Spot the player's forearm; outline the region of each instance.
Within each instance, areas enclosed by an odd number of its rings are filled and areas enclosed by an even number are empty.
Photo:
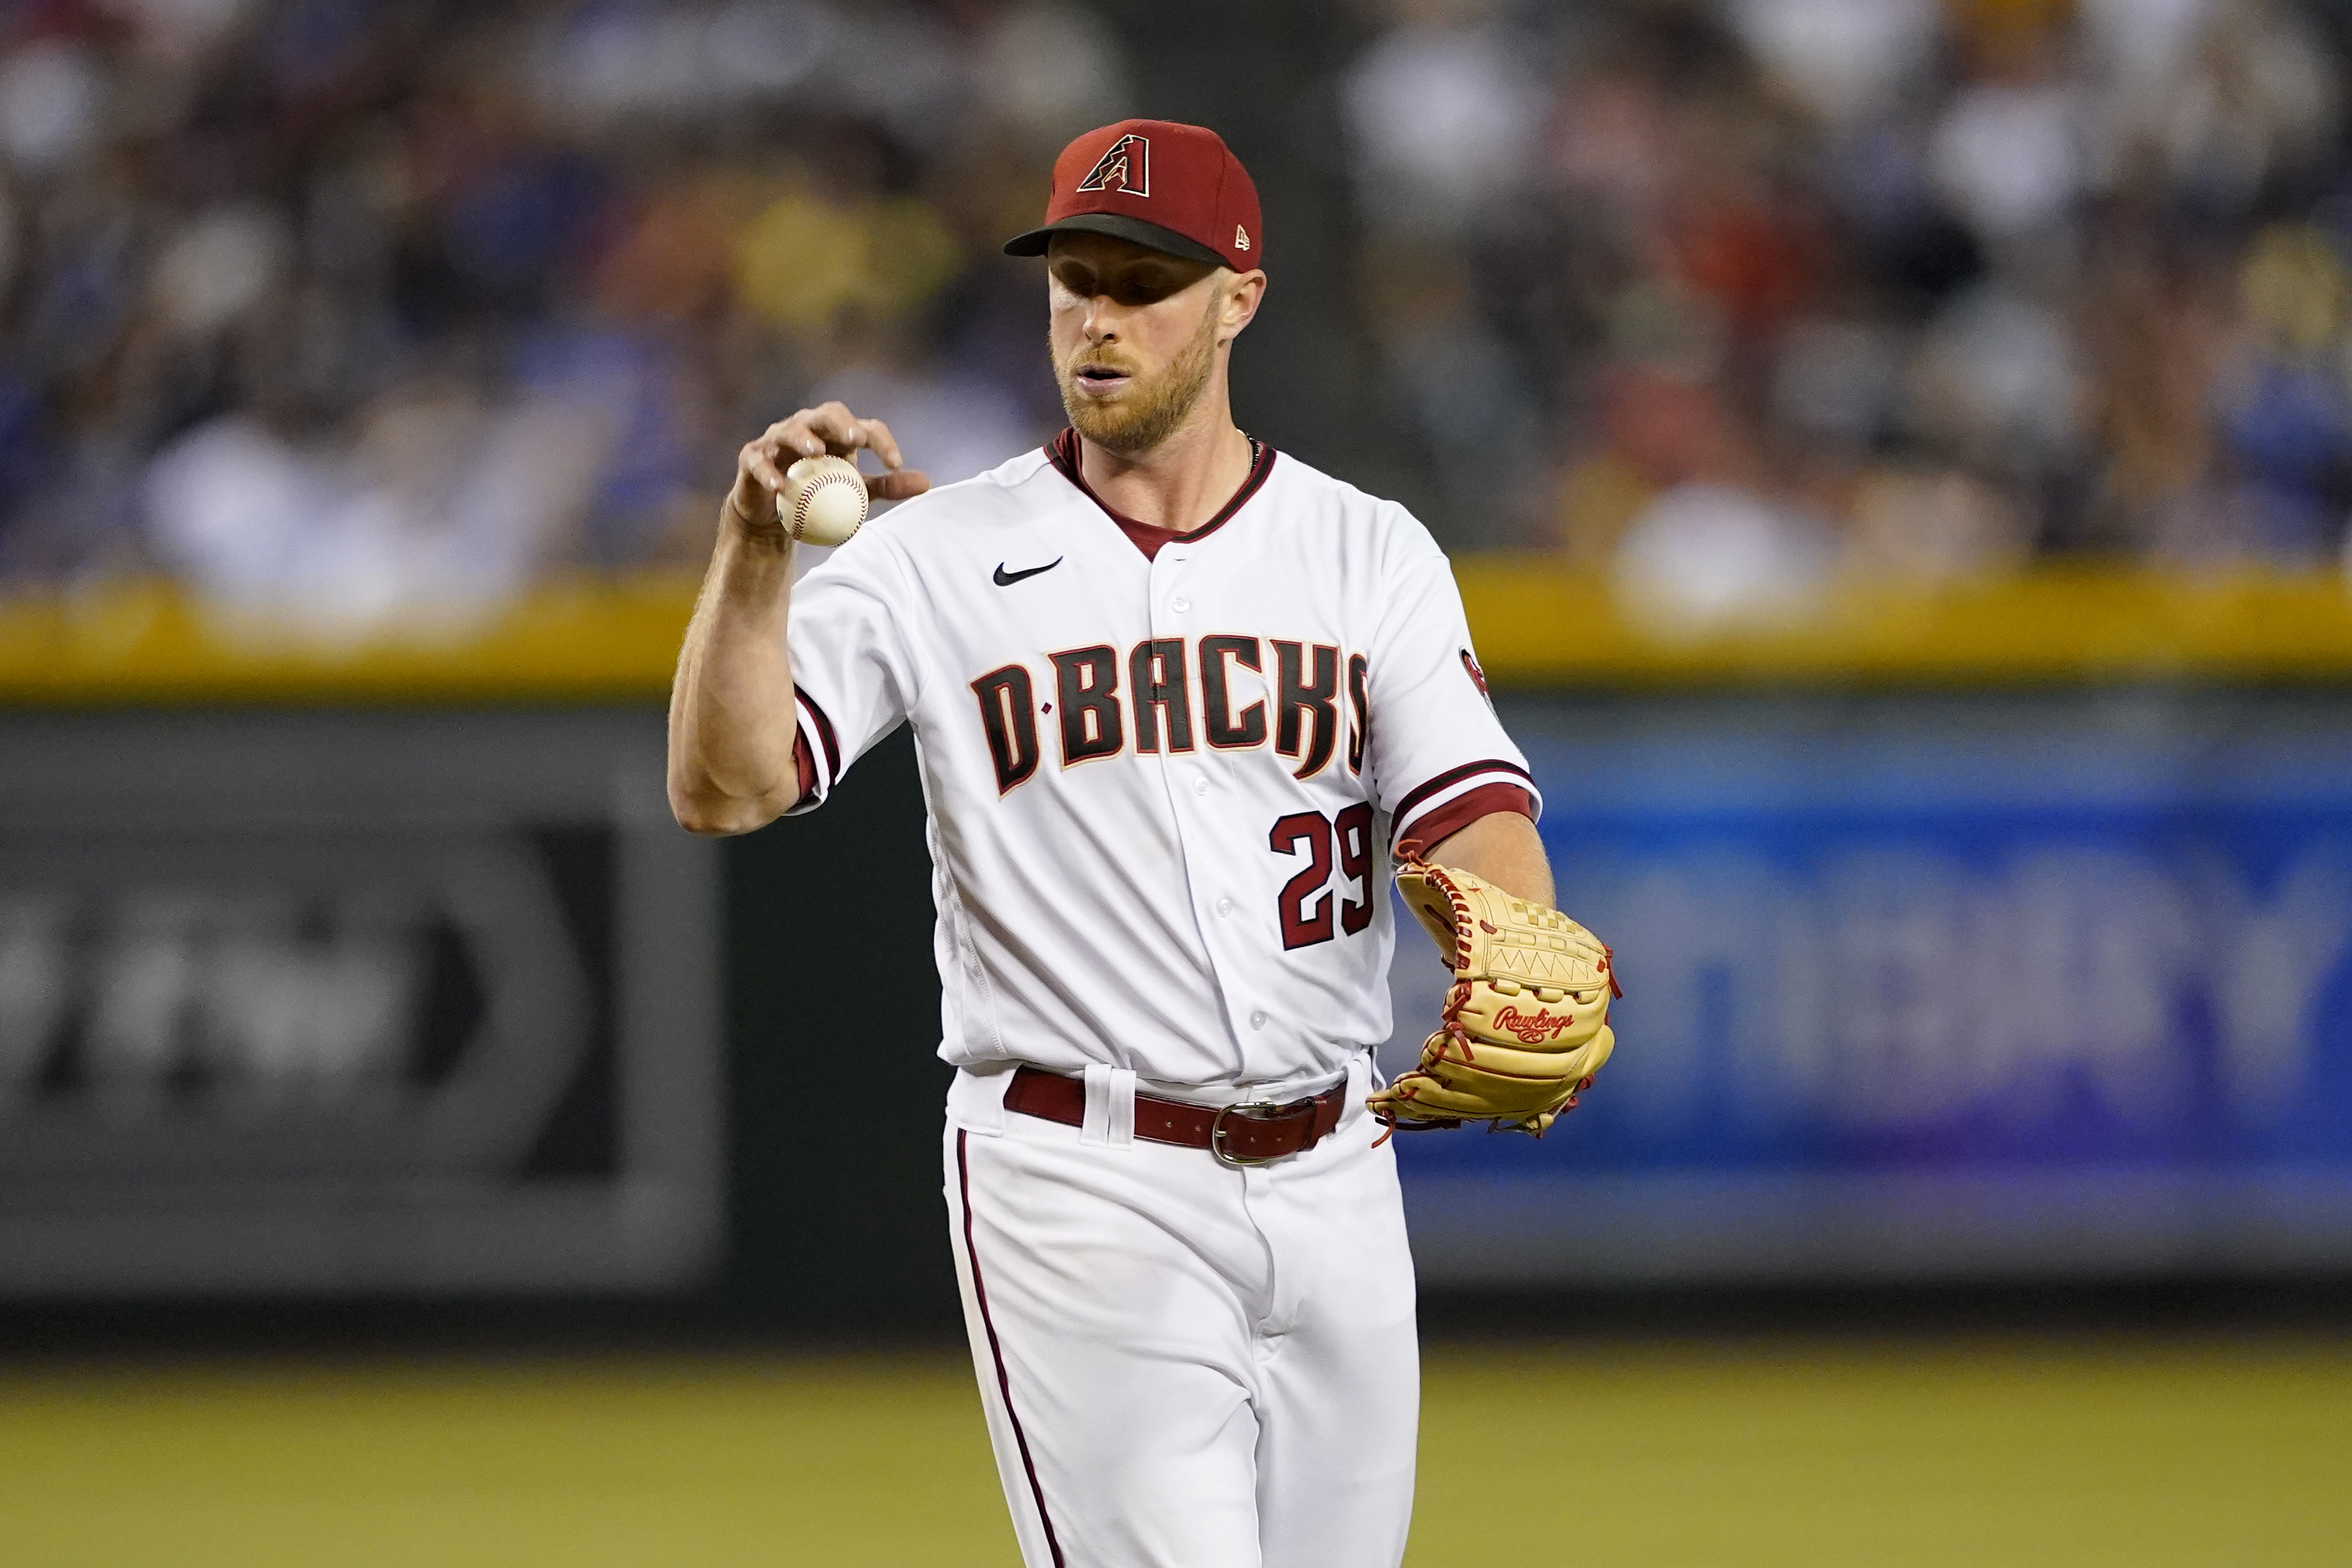
[[[793,752],[796,724],[793,681],[785,641],[793,559],[790,541],[751,533],[730,514],[726,519],[682,651],[670,709],[667,794],[679,823],[697,833],[736,834],[763,826],[796,804],[799,791]]]
[[[1549,860],[1533,822],[1517,812],[1497,812],[1479,818],[1432,847],[1426,857],[1430,863],[1464,869],[1515,896],[1556,907],[1556,893]]]

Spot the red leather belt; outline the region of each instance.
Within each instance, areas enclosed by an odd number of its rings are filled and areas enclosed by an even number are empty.
[[[1279,1105],[1265,1101],[1209,1108],[1139,1094],[1135,1097],[1135,1137],[1154,1142],[1210,1151],[1221,1163],[1236,1168],[1262,1164],[1309,1149],[1337,1127],[1346,1109],[1347,1087],[1345,1081],[1321,1094]],[[1085,1081],[1026,1066],[1017,1068],[1003,1102],[1012,1110],[1075,1127],[1085,1123]]]

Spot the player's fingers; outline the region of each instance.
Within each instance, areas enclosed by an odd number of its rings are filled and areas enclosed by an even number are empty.
[[[922,494],[931,487],[928,476],[919,470],[895,468],[884,474],[866,476],[866,481],[869,498],[877,500],[898,500]]]
[[[759,442],[779,463],[786,466],[802,458],[824,455],[830,448],[825,436],[811,426],[814,411],[804,410],[773,425],[763,434]]]
[[[782,470],[770,444],[764,440],[749,444],[743,450],[741,460],[742,472],[751,482],[773,495],[782,493],[785,487]]]
[[[803,458],[824,455],[827,448],[824,437],[809,428],[810,411],[803,411],[768,427],[756,443],[785,465]]]
[[[870,418],[858,421],[866,437],[866,445],[876,453],[888,468],[897,469],[903,467],[904,460],[895,437],[882,420]]]
[[[833,400],[794,417],[804,422],[804,427],[822,438],[828,447],[840,454],[846,455],[866,445],[866,433],[863,424],[841,403]]]

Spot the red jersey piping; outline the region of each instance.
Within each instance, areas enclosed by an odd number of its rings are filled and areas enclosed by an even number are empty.
[[[1270,445],[1252,437],[1253,467],[1230,500],[1209,521],[1193,531],[1181,531],[1142,522],[1118,512],[1098,497],[1082,475],[1077,433],[1067,426],[1043,448],[1050,463],[1121,530],[1149,561],[1156,558],[1159,550],[1173,541],[1199,541],[1216,531],[1242,509],[1265,483],[1277,453]]]

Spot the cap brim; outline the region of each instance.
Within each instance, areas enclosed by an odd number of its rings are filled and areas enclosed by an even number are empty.
[[[1003,253],[1024,258],[1045,255],[1051,237],[1057,233],[1085,232],[1119,238],[1171,255],[1217,267],[1230,267],[1226,258],[1204,244],[1158,225],[1118,214],[1079,214],[1019,236],[1004,243]]]

